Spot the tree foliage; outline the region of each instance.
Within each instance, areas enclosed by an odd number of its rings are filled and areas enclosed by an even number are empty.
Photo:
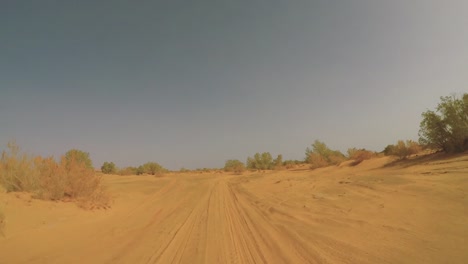
[[[283,168],[283,158],[281,154],[279,154],[276,159],[273,160],[274,168],[275,169],[277,170]]]
[[[312,148],[307,148],[305,153],[306,155],[305,161],[311,164],[311,168],[315,168],[324,167],[330,165],[337,165],[344,161],[345,157],[340,151],[336,150],[330,150],[325,143],[318,140],[315,140],[313,144],[312,143]]]
[[[351,148],[347,150],[347,153],[348,159],[353,160],[355,161],[351,164],[351,165],[355,166],[362,162],[362,161],[370,159],[376,156],[376,153],[365,149],[361,149]]]
[[[138,167],[136,171],[137,175],[146,174],[154,175],[159,176],[163,174],[164,174],[167,170],[164,168],[159,164],[155,162],[148,162]]]
[[[257,153],[252,157],[248,157],[247,162],[247,168],[251,169],[264,170],[272,169],[274,165],[272,156],[269,152],[266,152],[262,153]]]
[[[67,167],[69,163],[70,164],[71,161],[73,161],[77,163],[83,164],[86,168],[93,169],[92,161],[91,160],[88,152],[86,152],[76,149],[72,149],[65,153],[65,159],[67,163]]]
[[[105,174],[115,174],[117,173],[117,169],[115,164],[112,162],[104,162],[102,166],[101,167],[101,171]]]
[[[400,158],[400,159],[404,159],[411,155],[419,153],[422,149],[422,148],[417,142],[410,140],[402,141],[404,140],[399,140],[396,145],[389,145],[385,148],[384,153],[385,155],[390,156],[396,156]]]
[[[245,164],[238,160],[227,160],[225,163],[224,170],[228,172],[233,172],[237,174],[241,174],[245,169]]]
[[[468,149],[468,94],[464,94],[460,99],[455,96],[450,96],[440,97],[441,101],[438,105],[435,111],[428,110],[422,114],[423,119],[420,124],[419,137],[419,142],[423,145],[432,148],[440,149],[446,152],[461,152]]]

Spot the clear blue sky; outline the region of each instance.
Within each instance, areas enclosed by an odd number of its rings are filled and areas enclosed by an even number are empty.
[[[59,156],[74,147],[90,153],[96,168],[106,161],[114,161],[118,166],[139,165],[148,161],[155,161],[170,169],[212,167],[222,167],[227,159],[245,159],[257,152],[269,151],[274,155],[283,154],[284,159],[302,159],[306,148],[316,139],[322,140],[332,148],[344,151],[350,147],[366,148],[379,151],[400,139],[417,139],[421,112],[434,108],[442,95],[468,92],[468,1],[411,0],[383,1],[368,0],[316,1],[174,1],[2,1],[0,12],[0,141],[2,148],[13,138],[28,153]]]

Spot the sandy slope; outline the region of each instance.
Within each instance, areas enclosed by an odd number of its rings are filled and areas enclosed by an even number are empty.
[[[170,175],[162,178],[106,176],[106,183],[116,200],[113,209],[106,211],[84,211],[69,203],[59,203],[31,200],[27,194],[0,194],[0,199],[8,219],[5,237],[0,238],[0,263],[468,263],[468,155],[463,155],[450,158],[438,159],[421,158],[415,166],[412,161],[387,165],[390,159],[384,158],[367,161],[355,167],[345,165],[312,171],[304,170],[246,174],[242,176],[210,174]]]

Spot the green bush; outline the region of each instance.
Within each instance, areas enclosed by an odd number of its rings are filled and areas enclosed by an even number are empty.
[[[158,176],[162,176],[167,170],[164,168],[159,164],[155,162],[148,162],[138,167],[136,171],[138,176],[139,175],[144,174],[148,174]]]
[[[312,169],[323,167],[331,165],[338,165],[342,162],[346,160],[345,156],[341,152],[336,150],[332,150],[326,146],[326,144],[317,140],[312,144],[312,148],[307,148],[305,153],[306,155],[305,161],[310,164]]]
[[[115,174],[117,173],[117,169],[115,164],[112,162],[104,162],[101,168],[102,173],[107,174]]]
[[[405,159],[409,156],[415,154],[416,154],[422,151],[422,147],[416,142],[411,140],[407,140],[406,142],[402,140],[399,140],[396,145],[389,145],[386,147],[384,151],[385,155],[390,156],[396,156],[400,158],[401,159]]]
[[[74,149],[73,149],[66,152],[65,157],[67,164],[73,160],[73,162],[85,164],[83,165],[90,169],[94,169],[93,168],[92,162],[90,158],[89,153],[80,150]]]
[[[263,170],[267,170],[272,169],[274,165],[272,155],[268,152],[261,153],[263,154],[257,153],[253,156],[255,157],[248,157],[247,162],[247,168],[250,169]]]
[[[79,206],[84,208],[107,207],[110,205],[110,198],[105,192],[101,183],[101,178],[95,174],[94,170],[89,165],[78,152],[72,151],[61,157],[61,161],[57,163],[53,157],[43,158],[39,156],[34,158],[25,154],[20,154],[18,146],[13,143],[9,143],[8,146],[9,151],[3,151],[0,163],[0,183],[8,192],[23,191],[33,193],[34,197],[47,200],[72,200],[77,202]]]
[[[227,172],[233,172],[237,174],[242,174],[245,169],[245,164],[238,160],[227,160],[225,163],[224,170]]]
[[[279,154],[276,159],[273,160],[273,169],[278,170],[282,169],[283,167],[283,158],[281,154]]]
[[[354,160],[352,164],[350,164],[354,166],[360,164],[362,161],[370,159],[376,156],[376,153],[371,151],[365,150],[367,149],[361,149],[351,148],[347,150],[348,158],[348,159],[353,160]]]
[[[466,92],[460,99],[455,96],[448,97],[450,96],[440,97],[441,101],[434,112],[429,110],[421,114],[423,118],[420,124],[419,137],[419,143],[429,148],[440,149],[446,152],[460,152],[468,150],[468,95]]]

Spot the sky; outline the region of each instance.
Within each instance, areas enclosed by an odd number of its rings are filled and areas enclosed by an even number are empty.
[[[468,0],[404,0],[242,1],[114,1],[3,1],[0,13],[0,149],[5,149],[7,141],[15,140],[25,152],[37,155],[58,156],[73,148],[89,152],[95,167],[100,167],[104,161],[112,161],[119,167],[139,165],[149,161],[157,162],[169,169],[222,167],[227,159],[245,160],[257,152],[269,152],[274,156],[281,153],[284,159],[303,159],[305,149],[317,139],[325,142],[330,148],[345,152],[350,146],[379,151],[400,139],[417,139],[422,112],[435,108],[441,96],[468,92]]]

